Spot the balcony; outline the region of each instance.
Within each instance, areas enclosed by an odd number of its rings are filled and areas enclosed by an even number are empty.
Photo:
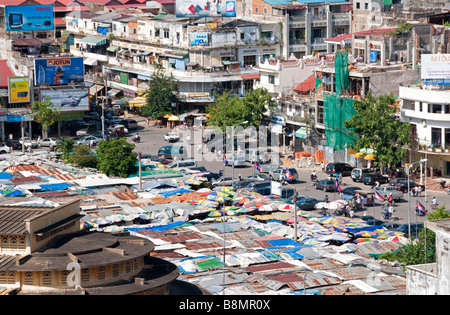
[[[426,87],[418,87],[420,86],[408,87],[400,86],[399,91],[399,99],[405,99],[414,101],[418,101],[433,104],[450,104],[450,90],[444,90],[430,89]]]
[[[289,19],[289,24],[290,28],[305,28],[306,26],[306,17],[304,16],[290,16]]]
[[[350,25],[350,14],[347,12],[343,12],[345,13],[333,13],[332,15],[332,19],[333,25],[338,26]]]

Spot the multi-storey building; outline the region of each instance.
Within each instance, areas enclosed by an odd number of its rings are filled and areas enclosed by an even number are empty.
[[[100,84],[106,86],[114,92],[124,91],[126,96],[132,97],[138,94],[139,88],[148,87],[147,83],[156,68],[157,63],[162,65],[166,75],[172,75],[176,81],[178,96],[181,106],[192,107],[201,107],[211,102],[215,93],[230,91],[236,94],[242,94],[253,87],[253,82],[258,76],[258,71],[252,67],[272,56],[279,57],[281,52],[281,37],[273,23],[264,25],[264,32],[258,23],[234,19],[213,20],[205,23],[203,20],[194,22],[161,12],[156,17],[150,14],[128,15],[112,11],[107,13],[78,12],[69,14],[66,19],[68,31],[74,39],[70,51],[73,55],[85,57],[86,72],[91,76],[96,77],[105,70],[107,82]]]
[[[38,294],[69,294],[73,295],[84,294],[94,295],[99,294],[123,295],[138,294],[169,294],[169,284],[179,276],[179,269],[171,263],[150,256],[155,244],[146,239],[123,234],[116,235],[99,232],[91,232],[80,229],[80,200],[73,200],[56,207],[48,205],[4,205],[0,207],[0,285],[3,294],[33,295]]]
[[[252,5],[251,16],[252,20],[277,22],[282,30],[283,44],[283,51],[282,56],[286,59],[293,53],[297,58],[314,53],[326,52],[330,54],[333,50],[333,46],[324,42],[325,37],[326,38],[348,33],[351,31],[351,2],[343,0],[325,0],[321,1],[301,0],[292,1],[282,0],[253,0]]]

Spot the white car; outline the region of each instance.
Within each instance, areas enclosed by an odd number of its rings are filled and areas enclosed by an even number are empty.
[[[59,141],[58,139],[54,138],[47,138],[39,141],[39,145],[45,147],[47,147],[56,146]]]
[[[123,125],[119,124],[114,124],[107,128],[108,131],[113,132],[114,132],[120,128],[124,128],[123,129],[126,135],[128,133],[128,129]]]
[[[257,173],[252,175],[251,175],[246,178],[246,179],[251,180],[262,181],[266,181],[270,180],[270,177],[268,175],[261,173]]]
[[[222,186],[232,186],[233,182],[233,181],[232,177],[222,177],[217,180],[211,183],[213,187]],[[237,181],[237,180],[238,179],[234,180]]]
[[[6,146],[8,145],[2,144],[0,147],[0,154],[4,154],[12,152],[11,151],[10,147]]]
[[[24,147],[27,148],[31,146],[33,149],[39,147],[40,145],[37,141],[33,141],[30,137],[25,137],[22,139],[21,137],[19,140],[20,143],[23,144]]]
[[[86,136],[80,139],[81,140],[76,141],[76,145],[84,144],[85,145],[90,145],[92,139],[94,142],[94,144],[96,144],[103,139],[93,136]]]
[[[171,142],[175,142],[179,140],[180,139],[178,134],[174,132],[169,132],[164,135],[164,139],[167,141]]]

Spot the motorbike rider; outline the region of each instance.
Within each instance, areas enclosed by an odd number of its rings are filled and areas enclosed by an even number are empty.
[[[317,179],[316,171],[314,169],[313,171],[310,176],[311,176],[311,180],[314,181],[318,180]]]

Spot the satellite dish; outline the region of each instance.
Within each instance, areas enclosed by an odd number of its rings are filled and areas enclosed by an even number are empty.
[[[343,40],[341,40],[340,45],[342,49],[345,48],[346,44],[346,42],[343,38]]]

